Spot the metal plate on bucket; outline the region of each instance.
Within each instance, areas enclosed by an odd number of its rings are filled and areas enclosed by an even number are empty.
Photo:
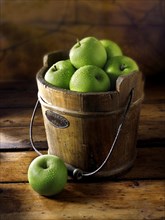
[[[45,114],[47,118],[50,122],[51,124],[57,128],[67,128],[69,125],[69,121],[64,117],[50,110],[47,110],[45,113]]]

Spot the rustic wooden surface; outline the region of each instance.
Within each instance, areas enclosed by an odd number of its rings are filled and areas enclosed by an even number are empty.
[[[0,83],[0,95],[1,99],[0,106],[0,188],[0,220],[15,219],[19,220],[48,219],[91,219],[142,220],[140,219],[160,220],[165,219],[165,128],[165,105],[164,86],[161,82],[160,84],[147,82],[145,88],[145,98],[142,107],[138,132],[137,153],[137,157],[134,165],[132,169],[118,179],[102,179],[98,180],[92,179],[88,181],[79,183],[69,180],[64,190],[60,194],[50,198],[43,197],[34,192],[27,182],[27,170],[30,163],[37,155],[32,149],[29,142],[29,123],[33,107],[35,103],[37,94],[37,88],[35,83],[21,81]],[[34,128],[34,140],[39,150],[43,153],[47,153],[47,145],[40,107],[37,112]]]
[[[1,17],[0,60],[0,220],[12,219],[21,220],[50,219],[54,220],[67,219],[89,219],[140,220],[146,219],[155,220],[165,220],[165,105],[164,80],[162,76],[165,71],[164,63],[165,53],[164,35],[165,31],[165,0],[159,0],[49,0],[45,1],[37,0],[14,0],[1,1]],[[51,198],[42,197],[32,190],[28,183],[27,176],[27,170],[30,163],[37,155],[32,149],[29,139],[29,124],[32,111],[37,98],[37,88],[35,80],[36,73],[42,65],[42,56],[51,51],[69,49],[75,41],[89,35],[95,36],[99,38],[109,38],[117,42],[122,48],[125,54],[135,59],[146,77],[145,96],[141,111],[138,133],[137,150],[137,157],[133,168],[118,179],[90,179],[89,181],[77,183],[69,180],[63,192]],[[34,127],[34,141],[39,150],[43,153],[47,153],[47,144],[40,107],[37,112]]]

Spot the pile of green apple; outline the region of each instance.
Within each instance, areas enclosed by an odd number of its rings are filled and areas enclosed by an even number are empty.
[[[118,77],[124,74],[128,74],[139,70],[137,63],[133,59],[129,57],[124,55],[121,49],[118,44],[113,41],[108,39],[104,39],[100,40],[94,37],[90,36],[84,38],[76,43],[69,51],[69,56],[67,60],[61,60],[55,63],[49,68],[44,77],[47,82],[54,86],[59,88],[68,89],[72,91],[83,92],[102,92],[111,91],[116,89],[116,81]]]
[[[104,92],[116,89],[116,81],[119,76],[123,74],[128,74],[134,71],[138,71],[139,70],[138,66],[134,60],[129,57],[123,55],[121,48],[114,42],[107,39],[99,40],[94,37],[87,37],[77,42],[69,51],[69,56],[67,60],[61,60],[57,62],[50,67],[46,73],[44,77],[46,81],[54,86],[79,92]],[[68,176],[67,169],[65,164],[59,157],[52,155],[41,155],[33,160],[30,165],[28,169],[28,180],[32,188],[37,192],[42,195],[47,196],[51,196],[60,193],[63,189],[67,181]]]

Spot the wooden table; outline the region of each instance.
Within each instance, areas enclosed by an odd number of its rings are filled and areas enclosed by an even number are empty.
[[[49,219],[59,220],[62,219],[122,219],[130,220],[147,219],[165,219],[165,159],[165,117],[164,113],[165,107],[165,100],[163,84],[151,83],[147,83],[145,89],[145,99],[142,106],[138,133],[137,152],[137,158],[133,167],[130,171],[118,179],[91,180],[87,182],[76,183],[70,180],[62,193],[51,198],[41,196],[34,192],[28,183],[27,178],[27,170],[30,163],[37,155],[32,149],[29,140],[29,122],[36,98],[37,90],[35,83],[20,81],[16,82],[0,83],[0,94],[1,98],[0,107],[0,125],[1,131],[0,142],[0,218],[1,220],[14,219],[19,220],[30,219],[28,220]],[[38,110],[34,126],[34,137],[35,143],[41,152],[46,153],[47,146],[41,112]]]

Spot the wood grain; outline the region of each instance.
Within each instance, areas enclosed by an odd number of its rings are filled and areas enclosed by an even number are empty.
[[[14,107],[16,108],[5,108],[1,109],[0,116],[1,138],[0,149],[30,149],[31,147],[29,141],[29,125],[32,112],[32,107],[25,108],[23,102],[21,102],[23,106],[22,108]],[[164,102],[160,103],[152,104],[144,103],[142,104],[138,132],[138,145],[141,146],[142,141],[146,143],[146,144],[153,141],[153,143],[160,141],[164,142],[164,118],[165,120],[164,113]],[[42,114],[40,109],[38,109],[35,120],[33,132],[34,134],[34,140],[37,145],[39,149],[47,148],[46,138]],[[8,99],[6,103],[11,103]],[[159,126],[159,129],[156,128]],[[21,140],[20,138],[21,135]]]
[[[164,194],[163,196],[164,188],[164,181],[154,180],[156,181],[148,181],[138,181],[112,182],[89,183],[83,184],[71,183],[67,185],[64,191],[60,194],[51,198],[52,199],[40,196],[31,189],[29,185],[25,183],[15,184],[11,183],[7,184],[0,184],[0,193],[1,211],[0,216],[2,220],[7,219],[27,220],[47,219],[76,219],[111,219],[116,220],[121,219],[130,220],[137,220],[148,219],[152,220],[159,219],[164,219]],[[154,190],[156,185],[156,191]]]
[[[1,132],[0,137],[1,138],[0,147],[1,150],[5,149],[16,150],[26,149],[28,150],[32,149],[29,138],[29,127],[9,127],[4,128],[1,128]],[[39,148],[47,148],[47,146],[45,130],[44,126],[37,126],[33,128],[33,137],[35,145]]]
[[[147,148],[138,148],[137,157],[135,161],[135,163],[132,169],[128,172],[120,177],[122,180],[137,179],[152,179],[152,178],[156,179],[161,179],[165,178],[165,174],[164,171],[165,167],[164,163],[165,157],[165,148],[161,147],[152,147],[151,149]],[[9,182],[27,182],[27,170],[30,163],[34,158],[38,156],[34,151],[32,152],[1,152],[0,155],[1,165],[0,178],[0,182]],[[44,154],[48,153],[46,152],[48,151],[40,151]]]
[[[161,220],[165,219],[165,142],[164,129],[165,119],[164,115],[165,105],[164,83],[154,77],[152,82],[147,80],[145,87],[145,99],[142,105],[138,134],[137,155],[134,165],[130,170],[119,178],[114,179],[106,178],[97,179],[93,178],[77,182],[69,179],[65,189],[58,195],[49,198],[41,196],[32,190],[27,179],[27,173],[28,167],[31,162],[37,155],[31,148],[29,140],[29,122],[36,98],[37,90],[32,69],[34,67],[30,67],[31,71],[27,70],[26,61],[26,56],[20,55],[24,52],[31,50],[33,54],[42,52],[35,47],[30,50],[29,43],[24,42],[27,46],[26,50],[23,49],[21,39],[20,44],[10,50],[6,51],[4,58],[7,64],[5,68],[11,71],[2,71],[10,81],[0,82],[0,193],[0,220],[38,220],[83,219],[142,220],[146,219],[155,220]],[[93,10],[93,15],[100,10],[106,5],[107,9],[105,16],[110,29],[114,31],[112,35],[115,39],[115,35],[124,42],[126,39],[123,30],[130,25],[120,12],[120,10],[127,14],[131,15],[133,25],[141,23],[144,29],[150,26],[152,30],[160,30],[162,27],[162,20],[157,16],[163,8],[163,1],[152,0],[148,1],[141,0],[137,1],[123,1],[119,0],[113,1],[96,1],[96,9],[91,9],[91,1],[65,1],[62,0],[56,9],[63,9],[63,3],[68,2],[68,16],[73,8],[83,6],[84,10]],[[17,42],[21,37],[23,23],[29,24],[29,16],[34,15],[34,11],[30,9],[32,4],[37,10],[38,4],[38,0],[34,1],[25,1],[20,7],[20,1],[2,1],[9,5],[5,8],[12,10],[13,14],[9,12],[6,18],[9,22],[16,23],[12,26],[14,33],[18,36],[13,39],[13,35],[8,28],[8,32],[12,34],[8,36],[9,41],[3,41],[7,46],[12,45],[11,41]],[[67,38],[71,42],[73,37],[79,33],[81,37],[91,25],[84,24],[88,18],[83,18],[83,10],[80,14],[73,14],[67,20],[66,27],[61,26],[60,30],[63,34],[52,35],[52,37],[60,38],[60,42]],[[36,146],[43,154],[47,154],[47,148],[42,116],[40,109],[38,109],[34,126],[34,137]],[[126,26],[122,30],[120,26],[111,26],[109,18],[109,11],[113,12],[118,12]],[[35,27],[43,27],[42,24],[50,27],[54,26],[54,21],[50,23],[51,12],[46,15],[40,23],[40,16]],[[157,32],[150,36],[155,47],[160,37],[159,32]],[[25,13],[21,20],[15,13],[16,4],[19,8],[20,14],[29,9],[29,13]],[[23,77],[27,74],[34,79],[31,81],[17,81],[18,77]],[[97,25],[92,25],[92,31],[96,29],[101,37],[102,33]],[[42,41],[44,46],[44,39],[50,40],[51,45],[51,35],[37,41],[36,44]],[[44,14],[42,10],[45,6],[44,1],[40,1],[40,13]],[[68,30],[70,24],[72,28],[68,35],[64,37],[65,29]],[[59,22],[58,15],[52,6],[52,11]],[[43,28],[36,30],[34,35],[43,32]],[[138,57],[143,52],[140,47],[137,49]],[[47,10],[56,0],[54,1],[48,1]],[[72,22],[77,20],[82,22],[80,29],[80,24],[73,24]],[[112,13],[111,18],[113,22],[118,18]],[[25,30],[24,39],[31,38],[34,34],[26,36]],[[38,63],[36,56],[30,64]],[[125,2],[130,4],[129,8],[125,8]],[[17,52],[17,56],[11,62],[13,55]],[[138,2],[143,3],[143,11],[140,5]],[[20,26],[19,36],[18,33],[18,22]],[[23,59],[22,63],[17,61],[19,56],[19,61]],[[152,52],[153,48],[147,52],[148,53]],[[149,59],[144,63],[149,64]],[[128,38],[133,40],[135,36]],[[105,28],[109,34],[108,27]],[[126,36],[131,35],[129,31]],[[159,72],[161,66],[156,70]],[[26,25],[25,29],[31,26]],[[30,24],[35,24],[32,20]],[[154,62],[150,62],[152,67]],[[16,77],[13,82],[12,77]],[[161,58],[158,62],[162,63]],[[129,45],[127,49],[131,50]],[[121,36],[117,35],[117,31]],[[42,22],[46,19],[47,22]],[[26,23],[24,19],[26,16]]]

